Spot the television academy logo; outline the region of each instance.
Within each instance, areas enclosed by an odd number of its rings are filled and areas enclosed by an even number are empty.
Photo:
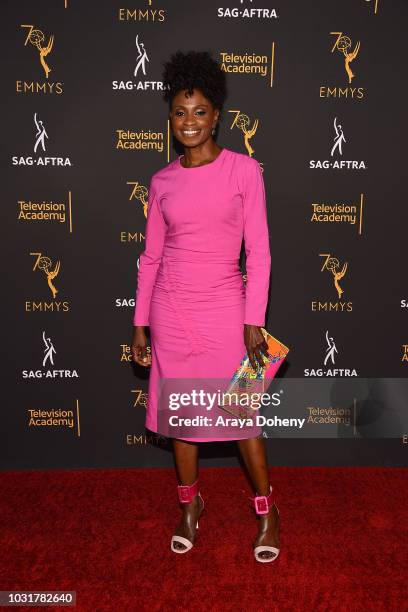
[[[74,409],[69,408],[65,409],[61,408],[55,409],[27,408],[28,420],[28,428],[48,428],[73,429],[76,427],[76,435],[80,437],[80,407],[79,400],[75,399]]]
[[[159,131],[145,130],[141,129],[137,131],[118,129],[116,131],[116,139],[115,150],[133,150],[154,151],[159,153],[163,153],[164,149],[165,135],[163,131]],[[170,126],[168,120],[167,134],[170,135]]]
[[[29,156],[12,156],[12,164],[20,166],[56,166],[60,167],[71,166],[73,165],[69,157],[54,157],[37,155],[37,157]],[[33,119],[35,130],[33,151],[35,155],[38,152],[46,152],[47,141],[49,137],[43,120],[38,115],[35,111]]]
[[[365,161],[361,160],[347,160],[339,159],[329,160],[309,160],[309,169],[325,169],[348,170],[366,170],[367,168]],[[339,122],[337,117],[334,117],[333,126],[334,133],[330,153],[331,158],[335,157],[336,155],[343,156],[343,145],[347,142],[343,126],[343,124]]]
[[[25,301],[25,308],[26,312],[65,312],[69,310],[69,301],[56,301],[55,299],[59,291],[55,282],[59,275],[61,266],[59,260],[53,264],[52,260],[47,256],[40,252],[31,252],[30,255],[36,258],[33,268],[33,273],[38,271],[43,273],[42,277],[46,282],[52,297],[50,302]]]
[[[356,226],[358,234],[362,235],[364,194],[360,193],[360,203],[337,203],[331,204],[327,203],[315,202],[311,202],[312,211],[310,219],[311,223],[325,224],[332,223]]]
[[[340,63],[342,67],[343,74],[346,79],[346,85],[321,85],[319,89],[319,98],[343,98],[355,100],[361,100],[366,94],[366,88],[360,86],[356,87],[352,82],[356,75],[353,70],[354,64],[358,59],[360,53],[361,45],[360,41],[353,43],[350,37],[342,32],[330,32],[330,36],[335,36],[336,38],[330,51],[337,59],[341,58]]]
[[[318,257],[323,257],[324,261],[320,271],[323,272],[329,272],[335,291],[337,294],[338,301],[321,301],[313,300],[311,304],[312,311],[318,312],[322,311],[329,312],[345,312],[343,311],[351,312],[353,306],[352,301],[343,301],[342,298],[344,292],[343,285],[348,268],[348,262],[342,264],[341,266],[339,259],[330,253],[321,253]]]
[[[112,83],[112,90],[138,91],[164,91],[164,83],[161,81],[145,80],[142,76],[146,76],[147,62],[150,62],[144,43],[139,40],[139,34],[137,34],[135,42],[137,51],[136,63],[133,72],[134,79],[142,77],[142,80],[114,80]]]
[[[223,71],[229,74],[241,74],[261,77],[265,79],[269,76],[268,81],[269,88],[273,86],[273,82],[275,58],[275,42],[272,41],[270,57],[266,54],[246,53],[238,53],[220,51],[220,66]]]
[[[19,80],[16,81],[16,91],[19,93],[42,93],[40,94],[52,93],[63,94],[63,82],[53,82],[49,81],[49,76],[53,69],[50,65],[50,58],[54,44],[54,35],[47,36],[38,28],[31,24],[21,24],[21,28],[27,29],[27,35],[24,42],[24,47],[28,46],[35,49],[37,58],[36,62],[46,80],[43,82]]]
[[[133,361],[132,360],[131,346],[127,344],[123,344],[119,346],[121,349],[120,362],[124,363],[128,363]],[[147,354],[151,353],[151,347],[147,345]],[[136,391],[131,391],[134,392]]]
[[[339,353],[333,336],[329,335],[328,329],[326,331],[325,338],[326,340],[325,355],[323,363],[323,367],[308,369],[310,368],[304,368],[304,377],[346,377],[357,376],[357,372],[355,368],[352,369],[348,368],[336,368],[330,367],[335,365],[335,356]]]
[[[70,190],[66,202],[43,201],[37,202],[30,200],[26,200],[22,199],[17,201],[18,207],[18,212],[17,219],[20,221],[27,222],[34,221],[55,222],[58,224],[67,224],[69,233],[73,233],[72,196],[72,192]]]
[[[217,16],[220,18],[255,19],[278,19],[277,9],[273,8],[257,8],[252,4],[253,0],[240,0],[239,6],[231,8],[229,7],[217,7]]]
[[[57,379],[80,378],[76,369],[54,369],[54,357],[57,352],[51,338],[46,335],[45,331],[43,331],[42,336],[44,346],[43,353],[42,368],[26,370],[22,370],[22,379]],[[46,369],[47,364],[49,367]]]
[[[402,352],[401,362],[405,362],[408,363],[408,344],[403,344],[402,346],[403,354]]]

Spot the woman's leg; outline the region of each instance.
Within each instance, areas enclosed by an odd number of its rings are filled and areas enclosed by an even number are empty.
[[[263,495],[268,496],[270,492],[270,487],[265,444],[265,439],[261,437],[242,440],[238,440],[238,446],[248,472],[257,495]],[[259,534],[253,546],[261,545],[279,547],[278,515],[277,510],[274,504],[266,515],[259,515]],[[273,558],[276,554],[266,551],[259,554],[265,558]]]
[[[198,479],[198,444],[177,439],[173,439],[173,448],[176,468],[179,484],[184,485],[191,485]],[[195,538],[196,524],[204,505],[198,495],[190,503],[182,504],[183,513],[179,524],[175,532],[175,534],[186,538],[193,543]],[[180,549],[184,549],[186,547],[181,543],[175,541],[174,546]]]

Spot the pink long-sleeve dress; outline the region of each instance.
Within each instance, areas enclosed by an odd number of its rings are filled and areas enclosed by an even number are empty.
[[[158,426],[158,383],[161,378],[231,378],[246,351],[244,340],[244,323],[265,326],[265,314],[269,290],[271,261],[264,181],[258,160],[224,147],[213,162],[191,168],[182,167],[180,156],[152,176],[149,189],[144,251],[140,254],[133,324],[140,326],[149,326],[152,361],[148,389],[146,426],[150,431],[160,433]],[[237,430],[236,437],[187,437],[191,442],[240,439],[262,434],[262,430],[258,427],[249,435]],[[245,284],[238,263],[243,238],[245,243],[247,280]]]

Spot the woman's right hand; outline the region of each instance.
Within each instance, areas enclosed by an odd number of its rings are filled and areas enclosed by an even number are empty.
[[[151,353],[147,351],[148,344],[144,326],[134,326],[133,337],[131,347],[132,358],[134,362],[142,366],[147,367],[151,366]]]

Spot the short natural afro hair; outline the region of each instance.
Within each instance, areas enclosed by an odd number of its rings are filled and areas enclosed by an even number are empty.
[[[199,89],[206,98],[210,100],[214,108],[218,109],[221,117],[221,112],[227,96],[226,74],[221,68],[219,63],[214,59],[209,51],[191,51],[184,53],[179,50],[171,55],[169,61],[163,63],[164,68],[162,79],[164,83],[165,90],[162,98],[169,103],[170,109],[175,95],[181,90],[187,90],[191,96],[194,89]]]

